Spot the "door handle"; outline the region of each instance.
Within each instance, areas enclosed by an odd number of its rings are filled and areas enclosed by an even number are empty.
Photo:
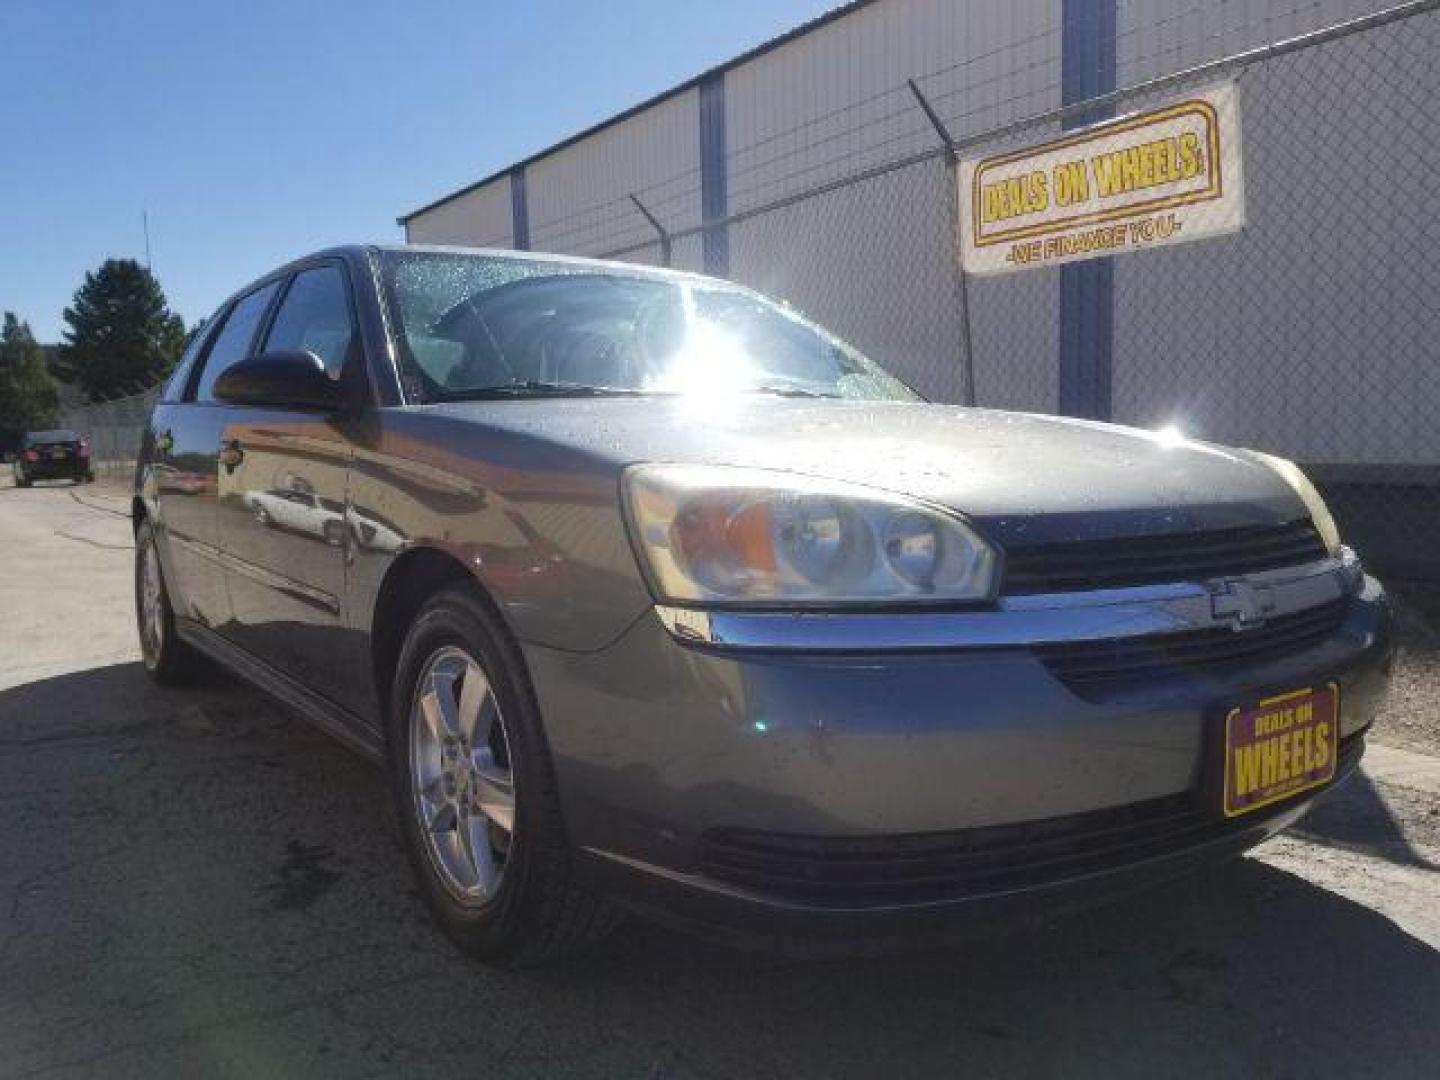
[[[222,442],[219,452],[219,461],[226,467],[227,471],[233,471],[243,461],[244,453],[238,439],[227,439]]]

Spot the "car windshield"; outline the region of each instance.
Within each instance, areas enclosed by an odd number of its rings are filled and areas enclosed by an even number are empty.
[[[629,274],[581,264],[455,253],[393,251],[382,254],[384,284],[394,319],[406,396],[419,402],[510,397],[747,393],[871,400],[918,400],[913,391],[849,346],[795,314],[747,290],[676,276]]]
[[[78,441],[78,438],[74,432],[67,430],[49,430],[29,433],[25,438],[28,443],[34,445]]]

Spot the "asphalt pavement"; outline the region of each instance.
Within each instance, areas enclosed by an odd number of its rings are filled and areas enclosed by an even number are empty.
[[[1106,1076],[1413,1076],[1440,1075],[1440,761],[1393,742],[1292,834],[1228,866],[1041,928],[960,948],[852,961],[804,961],[731,951],[633,921],[583,959],[522,975],[489,970],[458,955],[430,925],[401,854],[380,772],[227,677],[183,692],[152,687],[139,663],[131,616],[131,536],[123,493],[46,487],[0,490],[0,1072],[0,1077],[329,1076],[766,1077]],[[1440,697],[1416,688],[1421,709]]]

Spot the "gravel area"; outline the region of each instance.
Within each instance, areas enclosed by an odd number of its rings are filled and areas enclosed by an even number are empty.
[[[1388,586],[1395,603],[1401,645],[1387,709],[1375,732],[1375,740],[1381,743],[1440,757],[1440,587],[1411,582],[1389,582]]]

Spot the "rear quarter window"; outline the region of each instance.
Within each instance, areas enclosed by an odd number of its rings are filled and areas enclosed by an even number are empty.
[[[263,286],[244,296],[234,304],[205,355],[193,397],[194,402],[214,403],[213,386],[219,375],[231,366],[249,356],[261,324],[280,283],[276,281]]]
[[[191,337],[167,382],[161,396],[162,401],[172,402],[179,400],[190,381],[190,376],[196,360],[215,329],[215,316],[195,328]]]

